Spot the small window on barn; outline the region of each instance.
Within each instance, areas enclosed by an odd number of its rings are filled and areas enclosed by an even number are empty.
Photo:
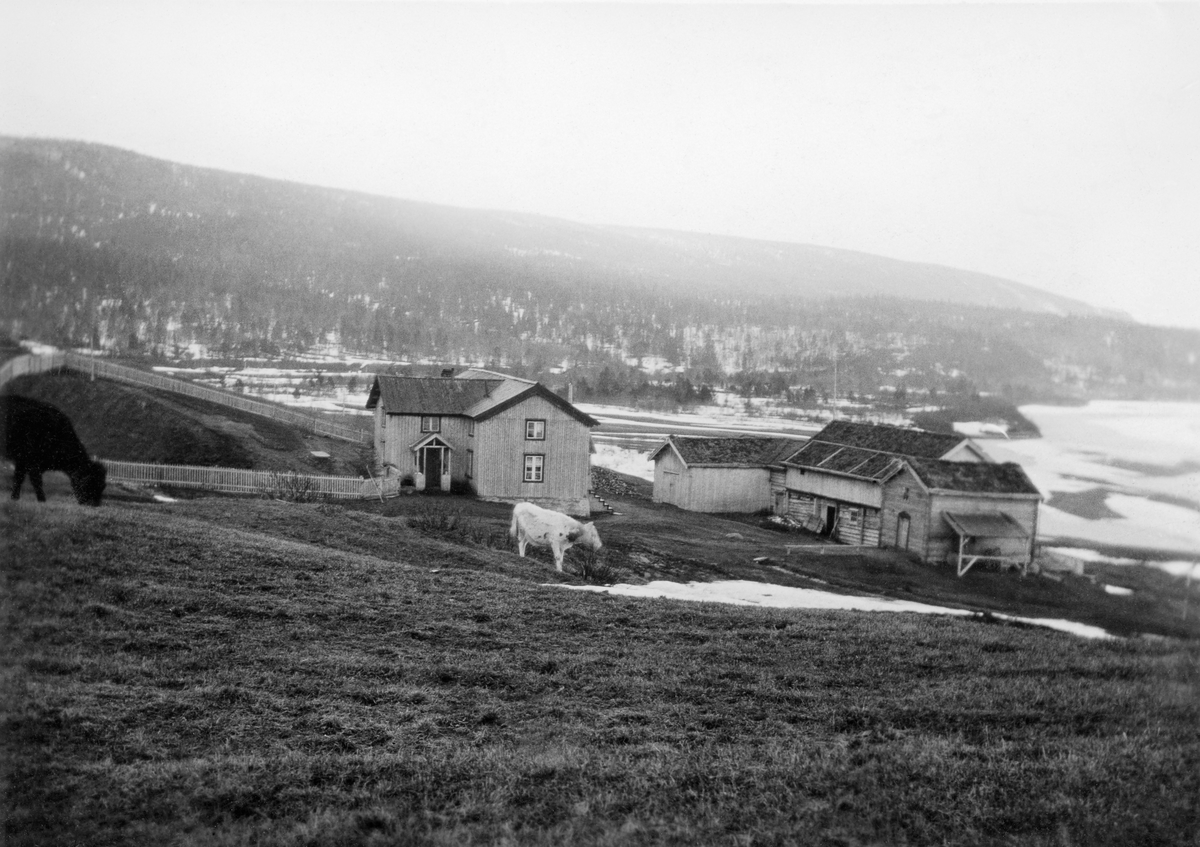
[[[526,419],[526,440],[545,440],[545,419]]]
[[[907,500],[910,498],[910,493],[911,489],[905,486],[902,499]]]
[[[426,433],[435,433],[440,432],[440,428],[441,419],[437,416],[421,416],[421,432]]]
[[[468,449],[466,453],[466,462],[465,475],[469,478],[473,477],[473,473],[474,457],[473,450]]]
[[[540,483],[544,481],[544,455],[540,454],[525,454],[524,459],[524,469],[523,482],[529,482]]]
[[[467,433],[469,437],[474,437],[475,433],[475,421],[473,418],[469,418],[467,424]]]

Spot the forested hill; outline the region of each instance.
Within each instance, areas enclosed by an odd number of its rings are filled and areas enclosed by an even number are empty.
[[[121,350],[171,351],[194,341],[234,356],[299,349],[331,339],[360,352],[533,367],[537,361],[589,365],[617,356],[657,356],[711,374],[740,370],[783,371],[799,383],[825,384],[834,351],[840,357],[845,388],[865,393],[901,380],[911,388],[938,388],[962,378],[983,389],[1007,386],[1037,393],[1064,387],[1074,393],[1177,395],[1200,387],[1200,333],[1149,328],[1022,284],[974,273],[825,248],[685,233],[592,226],[532,215],[453,208],[178,165],[91,143],[0,138],[3,285],[0,306],[8,331],[63,344],[97,343]]]

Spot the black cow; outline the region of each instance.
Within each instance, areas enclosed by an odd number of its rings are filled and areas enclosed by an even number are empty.
[[[67,474],[78,502],[85,505],[99,506],[106,483],[106,468],[102,463],[92,460],[77,436],[69,418],[54,406],[35,399],[14,395],[0,395],[0,454],[15,464],[11,499],[18,500],[24,479],[28,475],[38,501],[46,501],[41,479],[43,472],[49,470],[61,471]]]

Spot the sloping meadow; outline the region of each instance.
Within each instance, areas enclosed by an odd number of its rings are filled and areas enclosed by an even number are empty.
[[[564,592],[539,584],[560,578],[543,562],[486,546],[430,539],[397,520],[322,506],[214,498],[170,507],[116,502],[94,511],[60,502],[2,504],[5,832],[9,844],[680,844],[721,843],[1192,844],[1200,825],[1200,647],[1192,641],[1089,640],[1044,630],[923,615],[765,610]]]

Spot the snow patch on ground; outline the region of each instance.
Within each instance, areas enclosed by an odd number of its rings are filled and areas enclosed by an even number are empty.
[[[730,580],[707,583],[692,582],[685,584],[667,581],[654,581],[644,585],[618,584],[607,586],[550,584],[546,586],[642,598],[662,598],[678,600],[776,608],[884,612],[905,612],[962,616],[973,616],[975,612],[908,601],[877,597],[844,595],[813,589],[795,588],[741,580]],[[1113,638],[1110,634],[1098,627],[1058,619],[1026,618],[998,614],[994,617],[1053,629],[1088,638]]]
[[[654,468],[648,453],[624,448],[609,444],[597,444],[595,453],[591,456],[591,462],[593,466],[636,477],[650,481],[654,480]]]
[[[969,437],[1008,437],[1008,424],[1001,424],[981,422],[956,422],[952,425],[955,431]]]

